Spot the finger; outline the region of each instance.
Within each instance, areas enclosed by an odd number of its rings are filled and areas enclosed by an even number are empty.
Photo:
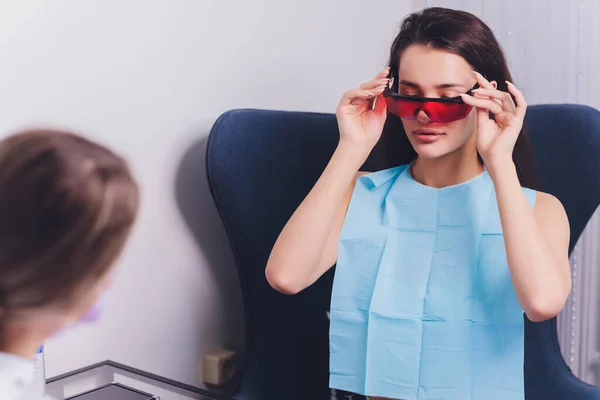
[[[478,88],[473,91],[474,93],[485,96],[498,101],[503,107],[505,111],[509,111],[511,112],[516,110],[516,106],[510,94],[506,92],[495,89],[488,89]]]
[[[382,93],[380,95],[376,97],[375,102],[373,109],[375,113],[379,115],[384,121],[387,115],[387,106],[386,101]]]
[[[376,79],[363,83],[360,87],[360,89],[367,90],[375,89],[376,88],[381,86],[385,86],[388,84],[389,80],[388,78],[379,78],[381,79]]]
[[[509,90],[511,94],[515,97],[517,114],[519,117],[524,118],[526,111],[527,107],[527,103],[524,96],[520,90],[516,86],[510,82],[506,81]]]
[[[493,85],[484,77],[479,72],[475,71],[473,71],[473,72],[480,87],[484,88],[485,89],[495,89]]]
[[[482,125],[490,120],[490,115],[488,110],[484,108],[476,108],[478,126],[484,126]]]
[[[473,93],[473,97],[478,98],[487,99],[490,97],[482,95],[477,93]],[[496,99],[491,99],[496,102],[502,106],[502,102],[500,100]]]
[[[390,70],[390,67],[388,66],[382,70],[375,75],[374,79],[386,78],[389,74]]]
[[[495,114],[497,114],[503,111],[503,106],[493,100],[489,99],[484,99],[476,98],[467,94],[462,94],[461,96],[464,102],[475,107],[488,109],[490,111]]]
[[[356,89],[345,92],[340,102],[340,105],[345,105],[354,104],[355,101],[360,100],[365,100],[372,99],[376,97],[384,91],[385,86],[381,86],[372,90]]]

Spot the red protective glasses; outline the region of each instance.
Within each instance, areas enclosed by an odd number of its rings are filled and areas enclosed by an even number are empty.
[[[389,111],[402,119],[415,120],[420,111],[424,112],[432,122],[439,123],[446,123],[456,121],[465,118],[471,110],[473,106],[465,104],[460,96],[449,98],[433,98],[414,96],[410,96],[392,92],[393,82],[393,78],[388,86],[384,91],[384,97]],[[472,91],[478,87],[477,83],[467,94],[472,94]]]

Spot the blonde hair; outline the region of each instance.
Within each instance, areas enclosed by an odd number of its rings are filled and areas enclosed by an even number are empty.
[[[6,321],[28,311],[49,306],[69,306],[95,282],[105,275],[123,249],[139,209],[139,189],[125,160],[104,146],[70,132],[51,130],[29,130],[12,135],[0,142],[0,321]]]

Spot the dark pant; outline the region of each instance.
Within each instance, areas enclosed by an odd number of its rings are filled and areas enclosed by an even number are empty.
[[[331,400],[368,400],[366,397],[358,394],[351,393],[336,389],[332,389],[331,392]]]
[[[331,391],[331,400],[392,400],[394,399],[373,398],[365,397],[365,396],[353,393],[346,392],[341,390],[333,389]]]

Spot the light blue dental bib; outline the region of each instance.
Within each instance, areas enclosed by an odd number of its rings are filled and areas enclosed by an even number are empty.
[[[411,178],[409,165],[362,176],[357,183],[340,237],[338,261],[335,273],[330,314],[330,387],[365,395],[410,400],[524,400],[524,328],[523,311],[517,299],[508,269],[498,207],[493,184],[487,171],[465,183],[440,189],[428,187]],[[537,195],[533,190],[523,189],[532,208]]]

